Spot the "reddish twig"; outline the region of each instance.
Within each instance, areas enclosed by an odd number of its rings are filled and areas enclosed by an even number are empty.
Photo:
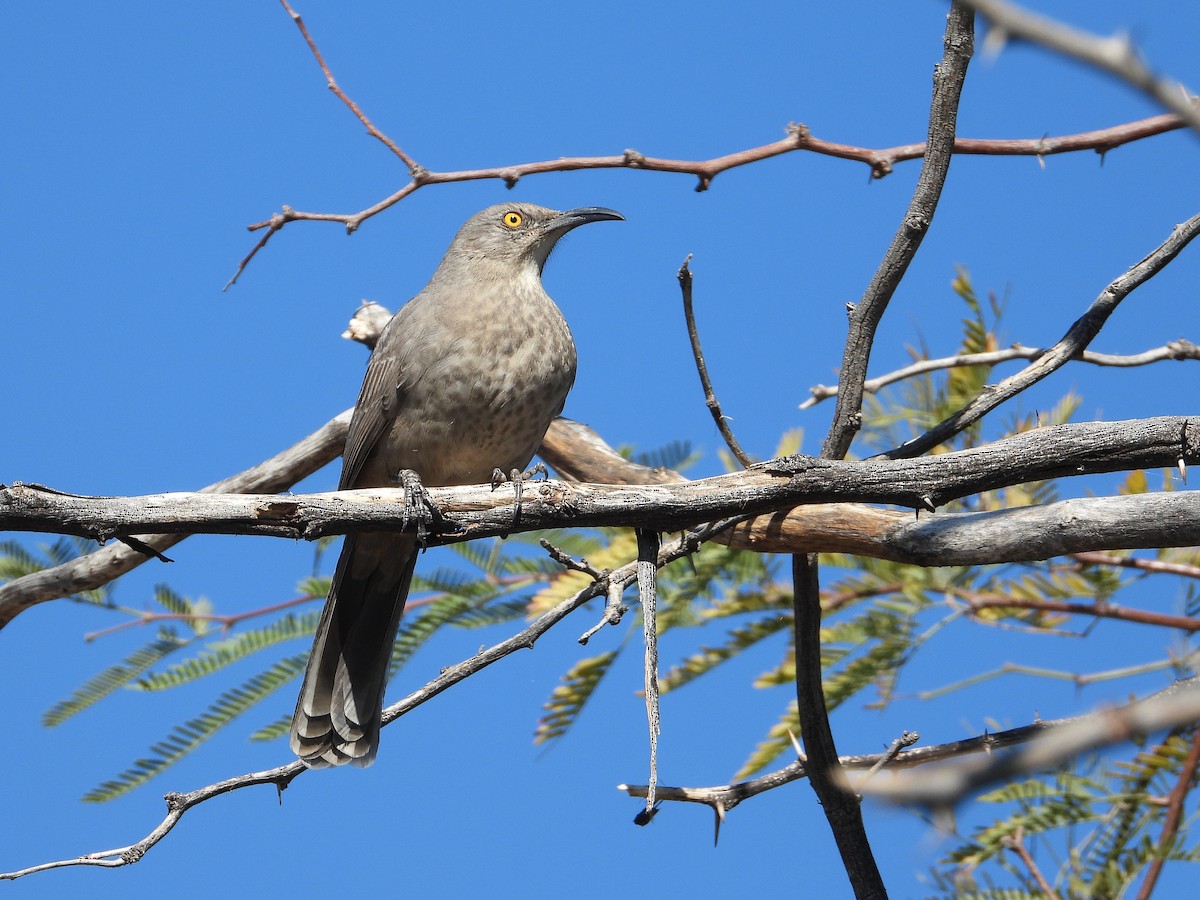
[[[224,633],[246,620],[277,612],[318,599],[317,595],[304,595],[289,600],[241,613],[233,614],[200,614],[147,612],[135,613],[133,618],[115,625],[97,631],[86,633],[84,637],[85,642],[91,642],[99,638],[133,627],[143,626],[166,621],[182,621],[186,622],[201,621],[219,624]]]
[[[1047,599],[1020,598],[998,595],[979,595],[955,591],[954,594],[966,602],[972,610],[1014,608],[1116,619],[1129,622],[1174,628],[1190,632],[1200,631],[1200,619],[1127,608],[1101,602],[1087,603]]]
[[[341,89],[315,43],[309,34],[301,16],[292,9],[287,0],[280,0],[283,6],[295,23],[326,78],[329,89],[348,107],[367,129],[368,133],[380,141],[395,155],[403,161],[415,179],[420,177],[423,168],[412,159],[393,141],[379,130],[368,118],[357,104]]]
[[[1200,566],[1133,557],[1124,557],[1098,551],[1083,551],[1070,554],[1070,557],[1078,562],[1089,565],[1105,565],[1136,569],[1159,574],[1170,574],[1193,578],[1200,578]]]
[[[1167,811],[1158,845],[1159,855],[1150,861],[1145,878],[1138,892],[1137,900],[1148,900],[1153,891],[1164,864],[1167,853],[1175,838],[1182,815],[1184,802],[1193,784],[1197,769],[1200,764],[1200,729],[1193,734],[1191,748],[1180,772],[1176,783],[1167,798]]]
[[[1010,850],[1015,853],[1034,879],[1047,900],[1060,900],[1060,895],[1056,892],[1042,873],[1023,842],[1024,828],[1018,827],[1014,833],[1004,841],[1005,846]]]
[[[895,163],[924,157],[926,149],[924,141],[882,149],[873,149],[816,139],[804,124],[790,123],[784,139],[702,161],[649,157],[629,148],[620,156],[571,157],[470,170],[435,173],[416,163],[370,121],[358,105],[341,89],[299,15],[284,0],[280,0],[302,34],[327,80],[329,88],[346,104],[372,135],[386,145],[408,167],[412,180],[391,195],[356,213],[344,214],[302,212],[286,206],[270,218],[247,226],[250,231],[270,229],[243,259],[225,288],[234,285],[249,263],[277,231],[292,220],[341,222],[351,234],[365,221],[391,207],[424,186],[487,179],[501,179],[511,189],[526,175],[587,169],[624,168],[694,175],[698,180],[696,191],[707,190],[715,176],[725,171],[798,150],[865,163],[870,167],[872,178],[882,178],[891,173]],[[955,139],[951,152],[976,155],[1032,156],[1038,157],[1090,149],[1102,154],[1123,144],[1184,127],[1180,116],[1168,114],[1072,135],[1031,139]]]

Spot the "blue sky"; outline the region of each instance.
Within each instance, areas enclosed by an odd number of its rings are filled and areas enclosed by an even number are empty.
[[[399,188],[406,173],[332,95],[282,7],[264,2],[28,4],[5,9],[0,38],[6,64],[0,335],[6,438],[0,442],[0,477],[91,494],[129,494],[197,488],[274,454],[354,402],[367,354],[338,335],[362,297],[395,307],[421,288],[458,225],[475,210],[510,197],[556,207],[608,205],[629,221],[571,234],[548,265],[545,280],[577,335],[581,371],[565,411],[616,443],[652,448],[683,438],[705,453],[693,475],[720,472],[719,437],[703,404],[682,322],[675,271],[692,252],[697,314],[713,381],[744,447],[768,457],[784,430],[804,428],[806,452],[817,452],[833,406],[798,411],[810,384],[833,381],[845,328],[844,303],[859,298],[909,201],[919,162],[872,183],[863,164],[798,153],[723,174],[702,194],[691,177],[624,170],[529,176],[511,192],[492,180],[426,188],[348,237],[339,226],[296,222],[277,235],[230,292],[220,291],[256,238],[244,229],[286,204],[309,211],[356,212]],[[374,768],[305,775],[277,802],[269,789],[243,791],[199,807],[139,865],[120,871],[53,871],[5,887],[11,897],[291,895],[367,890],[433,897],[481,894],[720,896],[846,891],[824,820],[806,784],[763,796],[735,810],[715,851],[706,810],[671,807],[648,829],[629,824],[638,806],[613,786],[645,777],[644,715],[633,654],[566,740],[543,752],[529,740],[542,702],[575,658],[580,625],[568,623],[527,653],[510,658],[388,729]],[[383,130],[428,169],[449,170],[636,149],[648,155],[701,159],[776,140],[793,120],[828,140],[880,148],[924,139],[933,66],[940,57],[945,3],[738,4],[698,11],[693,4],[352,4],[299,0],[298,7],[341,84]],[[963,310],[948,286],[961,264],[981,291],[1008,295],[1007,340],[1053,343],[1103,288],[1198,210],[1197,137],[1178,131],[1113,151],[1048,158],[956,157],[936,222],[881,328],[871,368],[876,375],[907,362],[905,345],[925,341],[937,356],[953,351]],[[12,757],[0,784],[6,838],[0,871],[133,842],[161,818],[161,795],[286,761],[284,744],[250,744],[236,725],[146,788],[108,805],[80,804],[89,787],[123,769],[175,722],[203,710],[215,685],[154,697],[126,693],[52,731],[39,717],[85,679],[149,639],[137,630],[86,644],[82,635],[115,624],[113,616],[60,601],[35,608],[0,633],[0,672]],[[1026,46],[972,62],[958,125],[963,137],[1029,138],[1106,127],[1160,112],[1133,90]],[[663,782],[695,785],[725,782],[785,705],[787,696],[746,687],[780,652],[776,645],[667,700],[661,753]],[[879,713],[846,707],[833,719],[842,752],[874,752],[907,727],[938,741],[1073,712],[1161,684],[1161,677],[1084,690],[1021,678]],[[145,566],[119,584],[121,602],[141,608],[158,581],[231,612],[289,599],[312,564],[312,547],[266,538],[196,537],[177,548],[173,566]],[[982,628],[932,651],[905,676],[908,690],[929,689],[1008,660],[1088,672],[1157,658],[1170,636],[1103,626],[1092,640],[1050,644]],[[1068,369],[993,418],[1049,404],[1071,387],[1084,393],[1081,420],[1191,412],[1196,374],[1173,364],[1131,371]],[[1156,67],[1199,89],[1198,11],[1185,3],[1056,3],[1036,7],[1102,33],[1126,27]],[[1196,333],[1199,263],[1194,248],[1120,307],[1094,349],[1130,353]],[[913,814],[869,808],[868,825],[894,896],[922,895],[921,875],[944,846]],[[389,694],[398,697],[505,632],[456,634],[421,651]],[[1148,601],[1173,610],[1181,596],[1171,585]],[[300,487],[331,489],[336,465]],[[291,709],[292,688],[283,688],[269,717]],[[663,646],[666,661],[693,648]]]

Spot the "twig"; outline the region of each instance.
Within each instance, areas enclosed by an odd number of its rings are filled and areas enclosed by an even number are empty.
[[[1200,566],[1134,557],[1122,557],[1107,553],[1085,551],[1070,554],[1071,558],[1086,565],[1103,565],[1137,569],[1153,573],[1177,575],[1192,578],[1200,578]]]
[[[1161,271],[1200,233],[1200,213],[1175,228],[1168,238],[1147,256],[1113,281],[1093,302],[1087,310],[1049,351],[1025,368],[995,385],[985,386],[975,398],[958,411],[925,433],[881,455],[893,459],[920,455],[942,443],[980,419],[988,412],[1040,381],[1080,354],[1097,335],[1111,314],[1126,297]]]
[[[1024,609],[1082,615],[1178,629],[1191,633],[1200,630],[1200,619],[1188,617],[1127,608],[1105,602],[1087,603],[1050,599],[1019,598],[1000,595],[979,595],[955,590],[954,594],[963,598],[973,612],[985,609]]]
[[[944,696],[950,693],[1008,675],[1019,675],[1068,682],[1078,689],[1093,684],[1168,670],[1175,670],[1180,666],[1193,664],[1200,659],[1200,654],[1188,653],[1182,657],[1168,657],[1142,664],[1129,665],[1097,672],[1085,673],[1019,664],[1008,662],[990,670],[981,672],[940,687],[916,692],[917,700],[926,701]]]
[[[1158,844],[1158,852],[1149,863],[1145,877],[1137,895],[1137,900],[1149,900],[1177,833],[1182,816],[1184,803],[1193,785],[1197,770],[1200,765],[1200,728],[1192,734],[1191,747],[1167,800],[1167,810]]]
[[[293,10],[287,0],[280,0],[283,6],[295,23],[326,78],[329,89],[347,106],[366,128],[368,133],[380,141],[405,164],[414,178],[418,180],[423,168],[412,159],[397,145],[371,122],[354,101],[341,89],[308,31],[300,15]]]
[[[1060,900],[1060,895],[1053,888],[1039,868],[1023,842],[1024,829],[1019,826],[1014,833],[1004,840],[1004,845],[1018,856],[1038,885],[1046,900]]]
[[[657,577],[660,537],[655,530],[638,528],[636,532],[638,548],[637,575],[640,602],[642,609],[645,648],[644,671],[644,688],[648,725],[650,749],[649,774],[645,814],[651,816],[656,806],[655,789],[657,782],[657,756],[658,738],[661,732],[659,694],[657,627]]]
[[[1144,62],[1126,33],[1102,38],[1030,12],[1004,0],[963,0],[967,5],[977,10],[988,19],[991,26],[985,42],[986,49],[998,51],[1008,38],[1028,40],[1106,71],[1138,89],[1182,118],[1193,130],[1200,131],[1200,114],[1193,97],[1182,84],[1167,78],[1158,77]]]
[[[554,560],[568,569],[585,574],[596,580],[604,579],[609,574],[608,570],[598,570],[589,564],[586,559],[576,560],[564,551],[553,544],[545,538],[540,538],[538,542]]]
[[[874,393],[889,385],[911,377],[942,369],[985,365],[990,366],[1017,359],[1036,360],[1050,352],[1048,348],[1037,348],[1016,344],[1007,349],[922,360],[864,382],[864,391]],[[1180,339],[1140,353],[1127,355],[1106,354],[1085,350],[1073,359],[1098,366],[1121,367],[1135,367],[1168,360],[1200,360],[1200,347],[1185,339]],[[811,396],[799,405],[799,409],[807,409],[838,394],[838,386],[815,385],[809,389]]]
[[[262,616],[271,614],[319,599],[316,595],[304,595],[292,599],[241,613],[233,614],[165,613],[131,611],[133,618],[113,626],[84,634],[84,641],[89,642],[129,628],[144,626],[166,621],[201,622],[211,622],[219,624],[223,631],[227,631],[243,621]]]
[[[733,434],[727,419],[723,414],[709,377],[695,320],[693,304],[693,276],[689,267],[691,253],[685,259],[677,274],[680,283],[686,324],[696,366],[704,392],[706,404],[727,446],[736,459],[746,468],[753,466],[753,461],[743,450]]]
[[[185,794],[172,792],[165,795],[168,811],[166,817],[145,837],[131,845],[87,854],[74,858],[45,863],[10,872],[0,873],[0,880],[14,880],[20,877],[52,869],[76,866],[95,866],[109,868],[117,868],[136,863],[171,831],[185,813],[199,804],[222,794],[259,784],[273,784],[280,793],[288,787],[293,779],[306,769],[298,760],[288,764],[264,771],[231,778]]]
[[[605,609],[600,620],[581,635],[578,641],[581,645],[586,645],[590,639],[606,625],[618,625],[629,608],[622,601],[622,593],[621,586],[616,583],[609,583],[608,588]]]
[[[896,759],[900,752],[916,743],[920,738],[919,732],[905,730],[900,737],[896,738],[880,758],[866,773],[862,778],[863,783],[867,782],[881,770],[892,763]]]

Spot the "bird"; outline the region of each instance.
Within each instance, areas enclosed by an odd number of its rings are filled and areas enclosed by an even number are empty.
[[[344,449],[338,490],[406,485],[406,504],[418,487],[492,483],[495,473],[520,473],[529,465],[552,420],[560,414],[576,374],[577,357],[572,335],[562,313],[541,285],[542,268],[561,237],[581,224],[625,218],[607,207],[584,207],[561,212],[526,203],[494,205],[472,216],[459,230],[426,286],[391,317],[371,353]],[[290,749],[310,768],[372,764],[378,749],[383,701],[392,652],[421,543],[412,532],[363,531],[346,536],[317,628],[292,720]]]

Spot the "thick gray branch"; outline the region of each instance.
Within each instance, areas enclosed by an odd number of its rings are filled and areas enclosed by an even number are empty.
[[[570,526],[643,526],[669,531],[722,517],[762,513],[798,505],[847,501],[893,504],[930,511],[949,500],[986,490],[1055,477],[1194,464],[1200,457],[1200,419],[1159,417],[1121,422],[1070,424],[1019,434],[982,447],[918,459],[849,461],[796,457],[768,462],[746,471],[686,483],[637,485],[570,484],[553,480],[526,487],[521,510],[521,531]],[[165,494],[124,498],[82,497],[28,484],[0,488],[0,530],[50,532],[105,538],[150,532],[262,534],[309,539],[356,530],[402,528],[405,516],[399,488],[296,495]],[[512,488],[468,487],[429,489],[445,518],[434,527],[442,543],[511,532],[514,519]]]

